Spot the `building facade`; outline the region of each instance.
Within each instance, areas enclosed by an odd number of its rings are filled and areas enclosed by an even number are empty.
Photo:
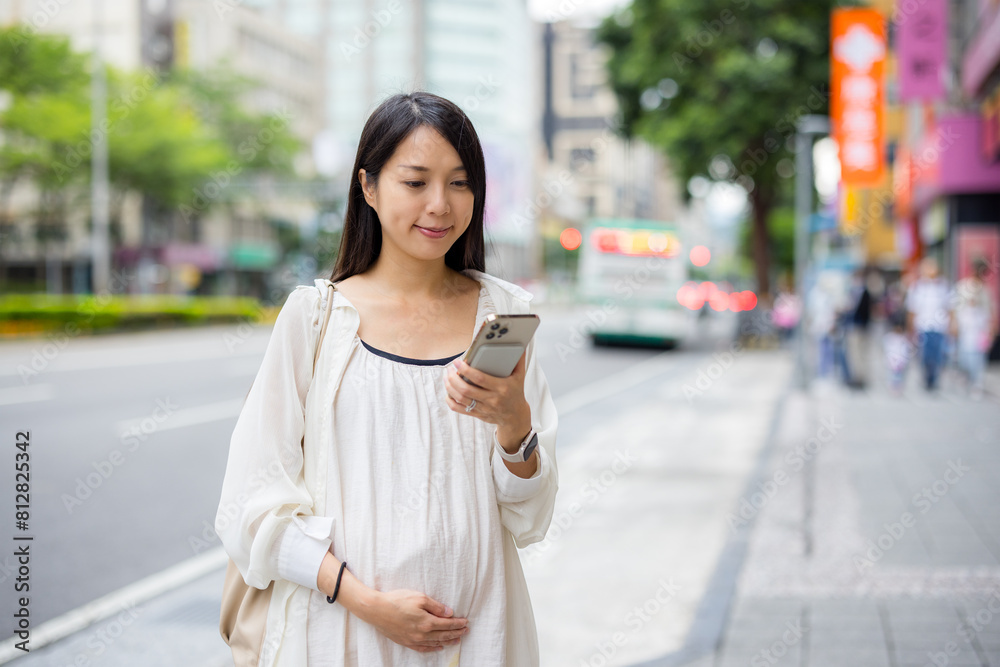
[[[642,140],[625,140],[614,132],[618,109],[615,96],[606,79],[605,62],[608,54],[595,42],[595,28],[566,21],[557,21],[539,26],[539,40],[542,44],[540,92],[542,102],[540,122],[542,142],[538,156],[542,177],[537,199],[543,218],[543,236],[555,240],[565,227],[577,227],[587,218],[636,218],[668,221],[683,225],[687,223],[687,212],[682,204],[681,188],[662,153]]]

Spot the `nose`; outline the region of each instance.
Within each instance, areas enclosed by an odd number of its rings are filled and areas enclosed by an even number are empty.
[[[432,215],[441,216],[447,214],[450,210],[446,189],[443,185],[438,187],[431,187],[427,190],[429,198],[427,205],[427,212]]]

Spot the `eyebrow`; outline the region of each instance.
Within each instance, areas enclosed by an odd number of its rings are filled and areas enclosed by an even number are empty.
[[[422,166],[408,165],[400,165],[399,168],[402,169],[409,169],[417,171],[426,172],[430,171],[430,169],[426,167]],[[463,165],[459,165],[451,170],[452,172],[459,171],[467,171]]]

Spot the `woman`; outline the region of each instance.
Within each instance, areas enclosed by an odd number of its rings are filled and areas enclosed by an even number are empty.
[[[234,430],[216,526],[225,548],[250,586],[262,588],[274,581],[260,665],[412,665],[525,667],[539,664],[535,624],[516,548],[542,540],[550,523],[557,486],[555,408],[531,342],[510,377],[497,379],[459,362],[487,313],[528,313],[530,293],[484,272],[485,165],[478,136],[464,113],[451,102],[427,92],[392,96],[377,108],[363,129],[353,173],[343,234],[335,271],[332,314],[312,378],[312,357],[326,307],[325,281],[294,289],[279,314],[262,365]],[[512,454],[534,433],[539,445],[525,462],[502,460],[496,446]]]
[[[983,258],[976,258],[971,267],[971,275],[959,281],[956,286],[953,301],[955,306],[952,317],[953,333],[957,339],[958,360],[967,377],[970,396],[975,400],[980,400],[983,394],[984,382],[983,378],[988,355],[995,335],[996,325],[992,304],[993,297],[986,282],[990,268],[988,261]]]

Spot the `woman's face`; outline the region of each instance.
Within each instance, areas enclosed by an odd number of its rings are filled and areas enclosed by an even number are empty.
[[[468,175],[460,157],[452,145],[433,128],[422,125],[401,141],[379,175],[377,187],[366,182],[365,170],[361,169],[358,175],[367,203],[375,209],[382,226],[383,252],[387,243],[419,259],[436,259],[444,256],[453,243],[463,234],[471,222],[474,204],[474,194],[468,180]]]

